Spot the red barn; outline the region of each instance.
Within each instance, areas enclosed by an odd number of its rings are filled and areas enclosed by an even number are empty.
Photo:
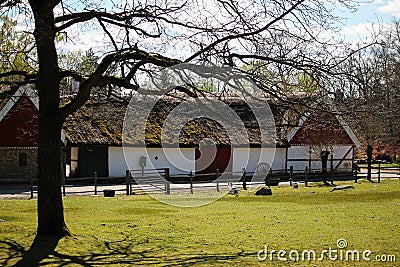
[[[38,115],[38,99],[33,91],[27,86],[23,86],[18,88],[5,90],[0,94],[0,162],[0,179],[25,179],[37,176],[37,164],[36,160],[37,152],[38,128],[37,113]]]
[[[303,115],[299,122],[298,126],[292,129],[287,138],[291,146],[288,150],[287,161],[288,166],[293,166],[296,171],[304,171],[306,167],[312,172],[320,172],[324,168],[331,168],[336,172],[351,172],[355,154],[355,147],[359,148],[362,145],[356,136],[349,126],[335,110],[332,104],[331,105],[328,100],[326,104],[316,103],[313,111]],[[323,166],[322,159],[323,155],[329,159],[329,166]]]

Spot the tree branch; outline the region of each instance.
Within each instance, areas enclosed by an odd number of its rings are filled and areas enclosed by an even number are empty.
[[[0,73],[0,79],[14,76],[20,76],[24,77],[25,80],[31,79],[35,79],[37,75],[37,73],[31,73],[26,71],[14,70],[12,71],[7,72],[3,73]]]
[[[265,25],[265,26],[254,31],[251,31],[239,34],[228,35],[222,38],[218,39],[207,46],[201,49],[185,60],[185,62],[188,62],[192,60],[207,51],[213,48],[217,45],[223,42],[230,40],[248,37],[249,36],[253,36],[258,34],[266,30],[272,26],[274,24],[281,20],[296,9],[299,5],[303,3],[305,0],[299,0],[287,10],[282,13],[282,14],[271,21]]]
[[[136,61],[138,65],[150,64],[162,67],[169,67],[181,63],[180,60],[170,58],[157,54],[148,53],[140,50],[133,51],[121,51],[107,55],[103,59],[95,71],[87,78],[82,81],[77,96],[68,104],[61,108],[61,115],[66,117],[81,107],[90,97],[91,88],[98,86],[114,85],[117,86],[136,90],[138,89],[137,85],[130,83],[130,81],[134,74],[132,70],[131,71],[127,78],[123,78],[110,76],[105,76],[104,74],[113,63],[118,62],[123,62]],[[139,70],[137,67],[135,71]]]

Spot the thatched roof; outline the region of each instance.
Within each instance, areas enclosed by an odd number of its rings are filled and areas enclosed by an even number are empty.
[[[0,86],[0,110],[4,109],[3,108],[12,97],[15,93],[17,90],[17,88],[11,88],[8,86]]]
[[[225,121],[229,122],[232,118],[225,118],[225,120],[212,119],[203,117],[196,117],[196,112],[191,108],[195,99],[181,99],[166,97],[159,99],[150,112],[146,122],[145,132],[138,124],[143,115],[147,115],[145,111],[152,100],[138,96],[134,104],[128,110],[129,118],[125,119],[124,145],[143,145],[143,140],[147,146],[160,146],[162,136],[164,144],[169,145],[176,144],[176,139],[168,130],[180,129],[179,134],[179,145],[191,147],[199,145],[200,141],[206,138],[211,139],[216,145],[223,146],[250,144],[252,146],[260,146],[262,142],[266,145],[287,146],[286,138],[274,137],[275,129],[268,129],[261,137],[259,123],[266,125],[270,123],[266,118],[256,120],[253,112],[244,101],[237,98],[224,99],[224,101],[239,117],[245,127],[245,134],[238,129],[224,126]],[[127,101],[112,99],[100,99],[90,101],[75,113],[68,117],[64,125],[64,130],[68,142],[72,145],[113,145],[118,146],[122,145],[122,132],[127,106]],[[172,120],[168,126],[165,120],[177,106],[186,103],[186,108],[180,109],[177,117]],[[276,106],[271,105],[271,110],[278,115],[283,112]],[[212,104],[204,108],[212,108]],[[193,116],[195,119],[187,119]],[[282,132],[278,130],[278,135]]]
[[[261,136],[258,122],[265,125],[271,124],[258,116],[256,120],[250,107],[243,100],[233,95],[222,99],[240,118],[246,129],[246,133],[229,129],[216,121],[229,121],[231,118],[222,118],[222,120],[213,120],[202,117],[189,121],[184,120],[192,111],[183,111],[182,118],[176,119],[176,127],[170,124],[169,129],[181,129],[179,133],[179,146],[198,146],[200,141],[206,138],[210,139],[219,146],[225,146],[247,144],[254,146],[267,145],[274,145],[284,147],[288,146],[287,137],[290,132],[297,124],[305,109],[315,100],[313,97],[301,95],[286,101],[267,100],[273,114],[276,127],[276,138],[273,138],[275,132],[269,130]],[[63,128],[68,142],[72,145],[111,145],[118,146],[122,145],[122,130],[129,99],[106,99],[104,97],[90,100],[76,112],[67,118]],[[156,146],[161,146],[161,136],[167,145],[176,143],[176,138],[165,133],[166,128],[163,122],[176,107],[184,102],[190,103],[196,100],[180,97],[164,97],[159,100],[152,110],[147,121],[145,135],[133,124],[124,139],[125,143],[129,145],[142,145],[144,139],[145,145]],[[16,92],[18,88],[11,88],[3,85],[0,89],[0,111]],[[146,99],[138,97],[134,107],[132,117],[142,117],[143,110],[149,105]]]

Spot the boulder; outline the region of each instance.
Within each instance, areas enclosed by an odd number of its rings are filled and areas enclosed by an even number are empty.
[[[266,188],[264,187],[260,189],[254,194],[257,195],[272,195],[272,191],[271,188]]]

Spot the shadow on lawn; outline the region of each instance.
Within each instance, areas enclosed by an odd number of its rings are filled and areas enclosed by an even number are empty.
[[[49,265],[66,266],[72,264],[80,266],[109,265],[116,265],[120,264],[133,265],[148,265],[177,266],[191,266],[198,263],[213,265],[219,263],[228,263],[230,261],[251,256],[256,257],[257,252],[241,252],[230,254],[202,254],[198,255],[190,254],[175,254],[168,256],[159,256],[167,254],[166,249],[161,248],[138,251],[134,250],[135,242],[126,242],[126,240],[111,242],[104,242],[105,251],[101,253],[83,253],[78,256],[55,251],[59,240],[55,239],[49,239],[45,240],[35,240],[29,250],[25,250],[24,247],[14,240],[0,240],[0,249],[6,254],[0,262],[1,266],[11,266],[12,262],[18,261],[14,266],[45,266]]]

